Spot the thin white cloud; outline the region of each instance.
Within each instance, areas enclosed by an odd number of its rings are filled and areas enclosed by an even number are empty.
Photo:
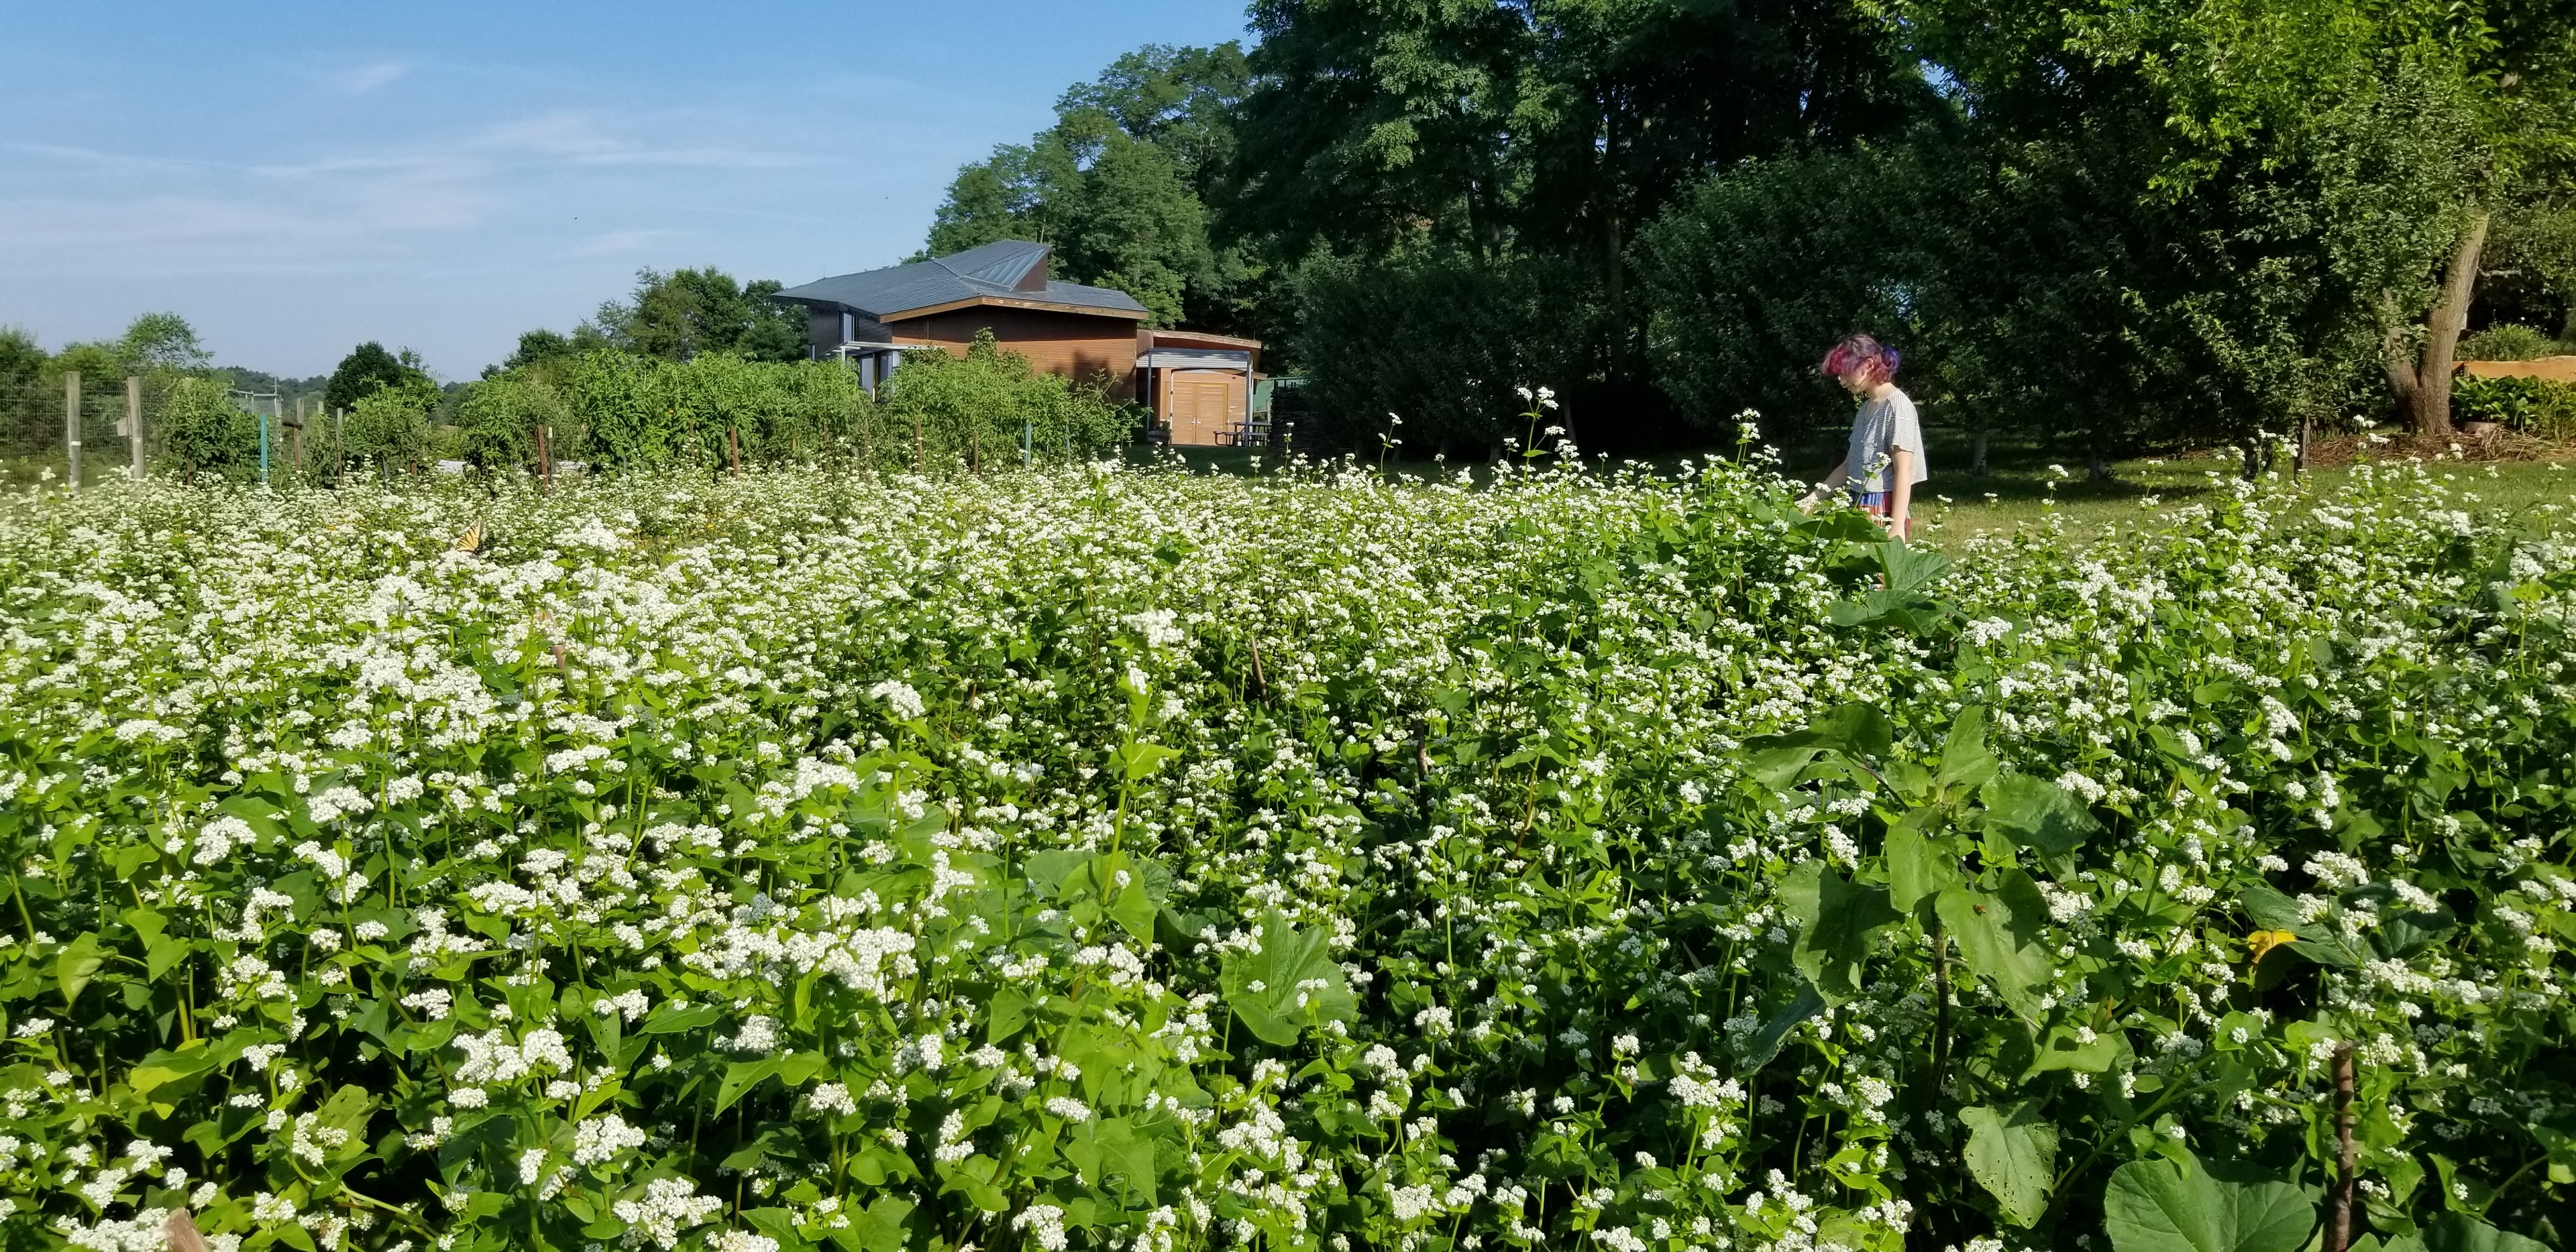
[[[409,66],[398,62],[383,61],[345,69],[331,73],[326,80],[331,87],[346,94],[355,95],[367,94],[399,80],[409,72]]]
[[[564,253],[567,258],[587,258],[648,250],[665,240],[678,238],[681,232],[662,229],[631,229],[602,233],[578,244]]]

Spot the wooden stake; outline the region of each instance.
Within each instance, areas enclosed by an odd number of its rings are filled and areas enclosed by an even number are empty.
[[[345,468],[345,457],[342,437],[345,423],[345,408],[334,408],[334,464],[333,485],[335,489],[342,485]]]
[[[126,381],[127,416],[125,433],[129,439],[131,456],[131,478],[140,483],[145,477],[144,430],[141,400],[141,378],[129,375]]]
[[[81,426],[80,421],[81,377],[77,370],[65,373],[65,423],[68,463],[67,490],[76,494],[80,484],[81,460]]]
[[[741,462],[738,427],[730,424],[727,431],[732,476],[739,478],[741,471]]]
[[[2334,1055],[2333,1076],[2335,1087],[2336,1131],[2338,1152],[2336,1189],[2330,1201],[2322,1252],[2347,1252],[2351,1239],[2351,1211],[2356,1182],[2356,1158],[2353,1137],[2355,1118],[2352,1108],[2356,1086],[2351,1042],[2339,1043]]]
[[[535,429],[542,491],[550,491],[551,483],[551,470],[549,428],[545,423],[538,423]]]

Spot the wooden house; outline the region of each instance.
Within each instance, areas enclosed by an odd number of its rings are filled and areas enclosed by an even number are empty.
[[[978,331],[990,329],[1001,345],[1028,358],[1036,368],[1102,387],[1115,400],[1142,402],[1153,411],[1156,437],[1188,445],[1241,443],[1255,428],[1250,402],[1260,344],[1250,339],[1144,328],[1149,312],[1126,292],[1053,280],[1050,250],[1045,244],[1006,240],[931,260],[818,280],[780,292],[777,298],[808,309],[809,349],[814,358],[850,360],[870,392],[911,351],[941,349],[962,357]]]

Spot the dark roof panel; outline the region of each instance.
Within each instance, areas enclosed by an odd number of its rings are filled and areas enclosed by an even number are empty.
[[[1128,294],[1112,289],[1044,280],[1049,250],[1045,244],[1005,240],[937,259],[819,280],[779,292],[778,299],[807,305],[848,310],[884,322],[911,311],[983,297],[1021,300],[1107,314],[1143,315],[1148,311]]]

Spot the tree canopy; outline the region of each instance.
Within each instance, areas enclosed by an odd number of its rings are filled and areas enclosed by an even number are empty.
[[[1000,146],[988,160],[963,168],[953,182],[929,235],[927,255],[946,255],[1007,237],[1050,243],[1058,278],[1127,290],[1151,311],[1156,325],[1240,332],[1252,326],[1265,272],[1243,248],[1218,246],[1212,239],[1209,201],[1235,160],[1235,112],[1249,80],[1248,62],[1237,44],[1209,48],[1148,47],[1122,57],[1093,81],[1075,86],[1059,98],[1056,124],[1024,144]]]
[[[427,390],[434,398],[437,387],[422,368],[417,353],[407,348],[398,354],[385,348],[380,342],[370,341],[356,347],[338,364],[324,388],[324,406],[331,409],[352,409],[361,400],[385,388]]]
[[[775,300],[783,285],[767,279],[741,283],[718,267],[707,267],[662,272],[648,268],[638,272],[635,288],[627,300],[602,303],[590,332],[618,348],[668,360],[687,360],[704,353],[724,353],[761,361],[798,361],[808,354],[803,311]],[[520,350],[550,351],[550,342],[532,343],[523,335]],[[577,350],[582,331],[560,338],[566,350]]]

